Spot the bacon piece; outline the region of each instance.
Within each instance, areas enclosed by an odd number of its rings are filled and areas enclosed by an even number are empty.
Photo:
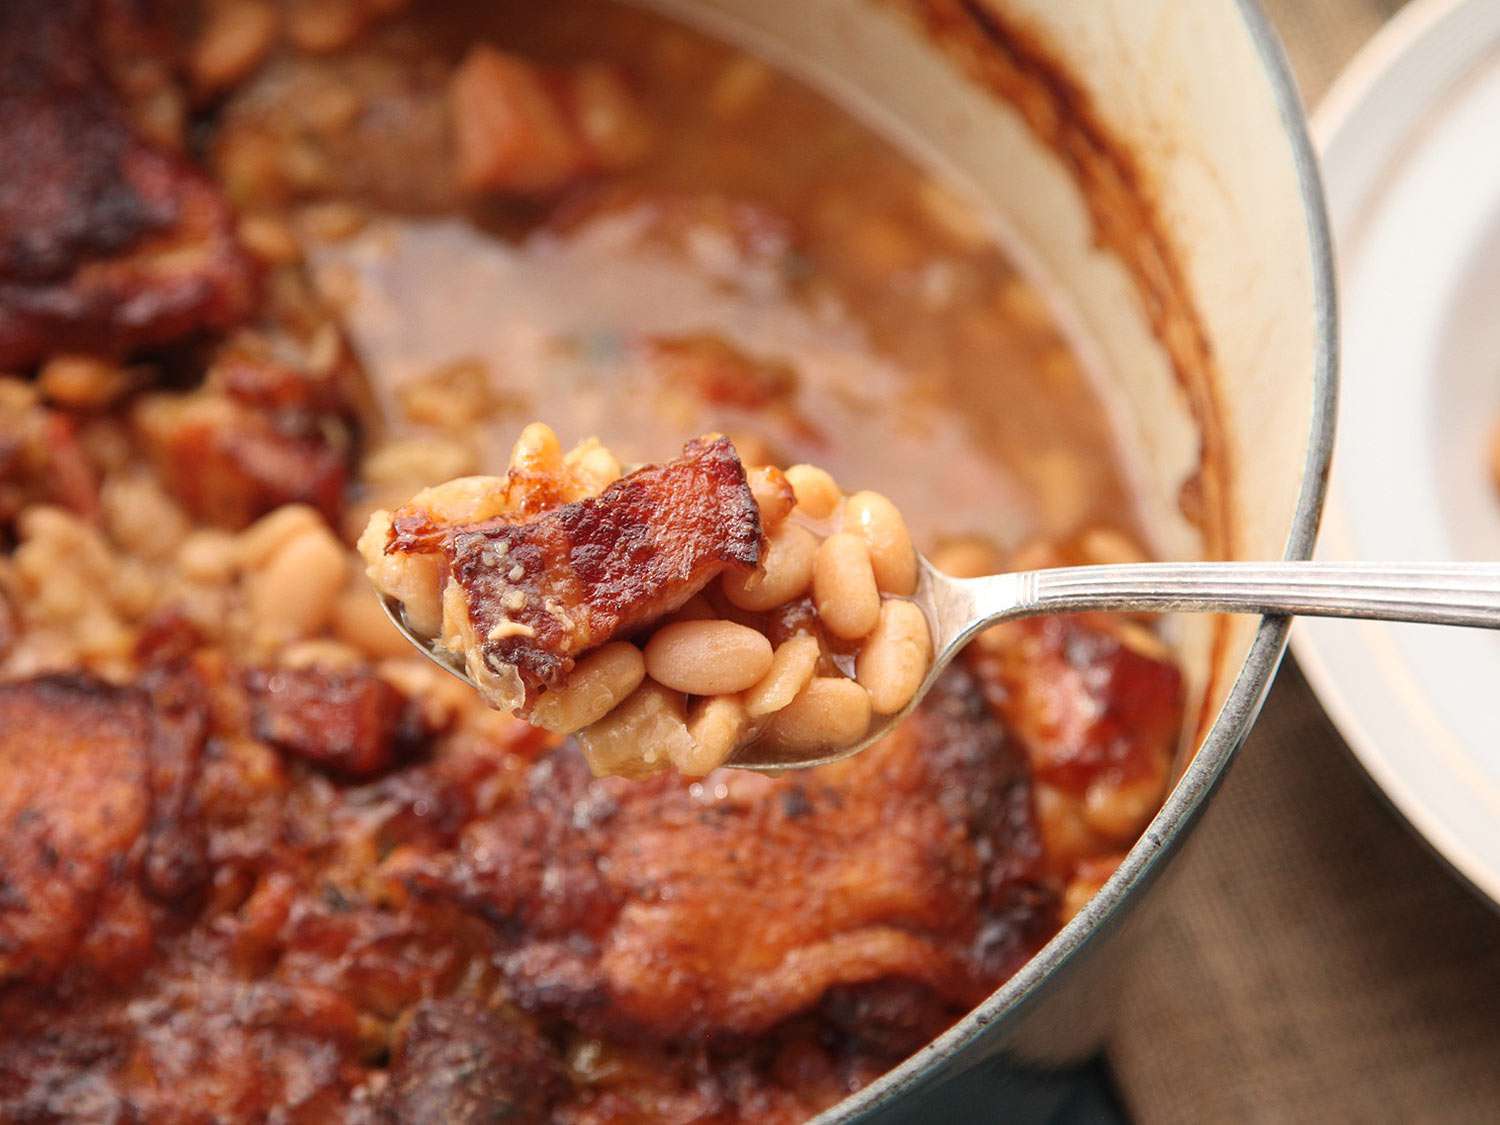
[[[340,671],[310,668],[300,669],[251,670],[245,680],[252,704],[252,729],[255,736],[328,771],[351,778],[367,778],[386,771],[410,757],[428,736],[419,710],[387,682],[364,670]]]
[[[177,796],[184,792],[201,750],[204,728],[194,703],[179,694],[158,709],[145,691],[111,686],[85,677],[60,676],[0,685],[0,983],[49,984],[65,970],[93,971],[116,977],[132,972],[149,956],[153,934],[147,896],[174,897],[189,893],[201,875],[201,856],[177,851],[194,845],[185,820],[191,810]]]
[[[723,437],[691,441],[677,460],[644,468],[612,484],[596,497],[556,507],[525,523],[498,519],[444,528],[422,512],[404,509],[396,515],[386,552],[419,552],[440,546],[466,602],[468,625],[485,666],[504,679],[512,668],[529,704],[540,689],[558,686],[571,670],[577,656],[674,611],[728,567],[748,569],[758,566],[763,538],[758,510],[733,444]]]
[[[676,1043],[701,1036],[753,1035],[828,1002],[835,1017],[882,1010],[882,1049],[908,1049],[980,999],[1043,942],[1055,926],[1056,898],[1040,881],[1040,851],[1023,756],[989,711],[972,673],[961,665],[948,671],[916,714],[883,743],[836,767],[776,780],[741,774],[693,789],[661,775],[638,781],[591,780],[576,751],[566,747],[533,769],[528,789],[511,807],[468,827],[457,860],[418,865],[407,877],[418,892],[464,903],[509,936],[513,949],[500,961],[517,1002],[541,1014],[563,1016],[598,1034]]]
[[[0,367],[25,367],[55,349],[117,353],[168,342],[202,328],[224,329],[242,320],[254,306],[257,284],[255,264],[235,243],[231,213],[216,186],[177,155],[153,146],[132,131],[107,76],[104,40],[110,24],[129,20],[125,6],[105,0],[9,0],[0,7],[0,165],[6,172],[0,191]],[[128,28],[114,28],[113,39],[141,42]]]

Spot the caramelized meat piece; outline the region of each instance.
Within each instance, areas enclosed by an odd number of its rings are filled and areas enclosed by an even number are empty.
[[[338,671],[307,669],[252,670],[245,678],[252,703],[252,729],[255,736],[332,773],[353,778],[366,778],[386,771],[410,757],[421,745],[427,734],[419,710],[387,682],[364,670]]]
[[[341,514],[348,474],[345,453],[321,440],[283,433],[261,415],[231,408],[187,413],[154,449],[163,478],[171,484],[175,496],[195,515],[209,523],[232,529],[244,528],[260,516],[286,504],[306,502],[335,523]]]
[[[1035,778],[1079,793],[1104,774],[1119,782],[1160,770],[1171,755],[1183,726],[1184,690],[1181,672],[1164,650],[1159,657],[1130,646],[1104,616],[1040,617],[1008,625],[993,638],[984,637],[978,647],[997,711],[1027,749]]]
[[[115,928],[140,957],[150,933],[131,872],[117,871],[119,858],[129,856],[147,825],[150,813],[149,719],[139,694],[72,678],[0,686],[0,905],[0,984],[49,981],[66,967],[96,926]],[[120,917],[100,917],[101,906],[115,907]]]
[[[383,1102],[383,1117],[392,1122],[445,1122],[451,1125],[485,1125],[499,1121],[542,1121],[569,1090],[560,1062],[535,1032],[470,1000],[453,998],[418,1004],[393,1054],[390,1077]]]
[[[535,195],[555,192],[588,175],[635,164],[650,147],[650,131],[629,88],[615,68],[599,65],[548,71],[520,57],[484,45],[473,48],[450,80],[449,97],[456,147],[456,180],[464,191]]]
[[[44,986],[67,970],[118,976],[135,970],[149,954],[153,930],[146,894],[179,895],[193,888],[193,872],[201,873],[183,803],[176,799],[200,752],[203,730],[186,699],[166,700],[159,714],[147,693],[78,677],[54,677],[0,686],[0,987],[21,982]]]
[[[880,745],[845,763],[791,779],[722,774],[723,784],[691,788],[659,776],[636,782],[591,781],[575,750],[567,747],[533,770],[528,790],[511,808],[468,828],[456,864],[417,866],[410,880],[421,892],[465,902],[514,940],[503,967],[515,998],[528,1009],[577,1021],[587,1031],[671,1041],[690,1036],[755,1035],[836,995],[846,1006],[862,987],[908,983],[952,1020],[1041,945],[1055,924],[1056,898],[1037,881],[1040,854],[1023,760],[988,709],[971,673],[960,666],[948,672],[915,717]],[[887,1033],[926,1034],[931,1019],[913,1004],[907,1016],[887,1018]]]
[[[467,627],[484,662],[515,702],[532,701],[539,689],[558,686],[574,665],[575,657],[677,609],[728,567],[750,569],[759,564],[762,536],[759,513],[737,455],[726,438],[690,442],[679,459],[639,470],[611,485],[598,496],[557,507],[523,523],[497,519],[466,525],[441,526],[428,514],[409,506],[396,514],[387,553],[424,552],[441,545],[455,583],[465,597]]]
[[[138,45],[143,38],[122,27],[135,7],[111,0],[11,0],[0,7],[0,162],[6,177],[0,188],[0,366],[25,367],[58,348],[116,353],[167,342],[201,328],[225,329],[243,319],[253,307],[257,283],[253,262],[234,241],[231,215],[217,188],[177,155],[152,146],[134,132],[109,81],[104,41],[112,35]]]
[[[270,361],[258,364],[243,358],[224,364],[223,389],[210,388],[184,397],[155,396],[141,403],[134,417],[158,472],[180,502],[197,518],[224,528],[241,529],[268,512],[292,502],[313,505],[335,526],[343,510],[353,439],[348,415],[327,401],[334,393],[318,381]]]
[[[364,1074],[355,1061],[356,1030],[353,1006],[329,989],[273,981],[244,981],[207,962],[180,966],[181,978],[123,1002],[101,997],[85,1005],[29,1011],[0,1036],[0,1119],[9,1122],[240,1122],[259,1121],[316,1122],[345,1120],[350,1092]]]
[[[54,503],[88,519],[98,514],[99,506],[99,486],[96,472],[79,439],[75,420],[64,414],[36,405],[14,411],[0,410],[0,528],[12,522],[24,506],[34,503]]]
[[[222,527],[239,530],[271,510],[292,503],[306,503],[320,510],[333,526],[338,523],[360,434],[373,419],[367,407],[368,386],[329,313],[306,290],[288,281],[279,289],[255,329],[237,333],[215,351],[201,389],[186,395],[156,394],[137,402],[133,419],[162,479],[194,516]]]

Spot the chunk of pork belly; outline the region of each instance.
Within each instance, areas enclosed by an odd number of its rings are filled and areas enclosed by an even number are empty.
[[[759,564],[763,537],[758,509],[733,445],[723,437],[693,440],[676,460],[639,469],[592,496],[538,510],[538,497],[567,495],[579,487],[561,463],[553,481],[520,463],[505,479],[471,478],[425,492],[392,516],[377,514],[362,543],[377,587],[411,605],[410,569],[398,565],[402,556],[440,556],[442,565],[426,572],[430,581],[448,575],[442,598],[442,644],[465,657],[471,674],[497,708],[525,710],[543,690],[561,685],[580,655],[671,613],[728,568],[752,569]]]

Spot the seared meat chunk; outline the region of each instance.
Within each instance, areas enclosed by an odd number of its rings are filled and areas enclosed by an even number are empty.
[[[148,896],[169,897],[188,893],[202,873],[182,794],[201,750],[203,727],[192,715],[193,705],[182,693],[154,708],[152,697],[140,689],[115,687],[83,677],[64,676],[0,685],[0,987],[20,983],[45,986],[66,970],[115,976],[132,972],[149,955],[153,931]]]
[[[427,734],[419,709],[383,680],[364,670],[286,669],[253,670],[245,676],[252,707],[252,729],[256,737],[330,772],[352,778],[366,778],[383,772],[409,758],[422,744]]]
[[[319,437],[284,432],[266,415],[217,396],[173,402],[171,408],[152,411],[151,421],[143,427],[153,459],[178,500],[195,516],[220,527],[239,530],[273,509],[292,503],[310,504],[334,522],[341,512],[348,472],[345,452]]]
[[[749,571],[759,564],[763,539],[759,512],[734,447],[725,437],[692,441],[677,460],[643,468],[613,483],[596,496],[563,504],[519,522],[509,514],[470,523],[445,524],[418,500],[394,514],[384,552],[391,555],[443,552],[453,588],[462,594],[459,648],[482,661],[480,680],[496,681],[495,702],[514,708],[532,703],[540,690],[561,685],[579,655],[673,612],[727,568]],[[515,475],[497,484],[502,509],[528,508],[537,495],[536,479]]]
[[[382,1105],[382,1116],[392,1122],[444,1122],[450,1125],[485,1125],[500,1121],[542,1121],[568,1091],[561,1064],[538,1034],[516,1021],[464,998],[451,998],[418,1004],[393,1053],[390,1077]]]
[[[1027,749],[1034,775],[1039,781],[1080,792],[1102,777],[1123,781],[1164,770],[1181,732],[1184,691],[1181,671],[1158,641],[1103,614],[1038,618],[1009,624],[978,642],[977,657],[988,671],[992,698],[999,714]],[[1133,634],[1153,642],[1157,652],[1126,642]]]
[[[971,672],[959,666],[946,675],[913,719],[864,755],[814,773],[780,779],[726,772],[695,788],[658,775],[642,781],[591,781],[575,750],[566,747],[532,771],[529,788],[508,811],[469,826],[455,863],[416,864],[409,881],[421,893],[464,902],[513,940],[503,968],[518,1003],[539,1013],[562,1016],[595,1033],[672,1041],[691,1036],[755,1035],[832,997],[840,1011],[858,1005],[859,989],[874,985],[890,1009],[891,981],[913,986],[924,1004],[906,995],[883,1029],[886,1037],[930,1032],[933,1006],[950,1020],[977,1001],[1043,942],[1055,923],[1056,899],[1038,880],[1040,853],[1023,762],[1017,748],[990,714]]]
[[[253,263],[234,240],[231,214],[216,186],[177,155],[147,142],[128,124],[122,100],[111,87],[105,43],[123,38],[138,46],[143,38],[129,25],[136,6],[109,0],[10,0],[0,7],[0,195],[0,366],[26,367],[56,349],[118,353],[167,342],[202,328],[225,329],[251,311],[257,283]]]
[[[548,71],[525,59],[487,46],[473,47],[450,81],[449,100],[455,138],[457,183],[464,191],[533,195],[553,193],[591,174],[624,168],[638,162],[651,146],[651,129],[618,69],[600,64]]]
[[[348,372],[340,367],[330,374],[316,374],[281,361],[264,342],[254,347],[231,340],[216,355],[204,387],[188,395],[157,394],[138,403],[134,415],[138,431],[161,476],[188,512],[205,521],[229,529],[242,529],[261,516],[286,504],[303,503],[316,508],[335,526],[342,512],[358,426]]]

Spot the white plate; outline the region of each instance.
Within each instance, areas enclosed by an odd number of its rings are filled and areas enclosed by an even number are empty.
[[[1334,473],[1319,551],[1322,558],[1379,560],[1500,559],[1500,504],[1488,476],[1488,438],[1500,412],[1500,3],[1495,0],[1419,0],[1376,37],[1342,76],[1315,116],[1341,276],[1343,384]],[[1292,631],[1296,657],[1350,745],[1379,786],[1433,847],[1479,890],[1500,904],[1500,634],[1457,629],[1301,620]]]

